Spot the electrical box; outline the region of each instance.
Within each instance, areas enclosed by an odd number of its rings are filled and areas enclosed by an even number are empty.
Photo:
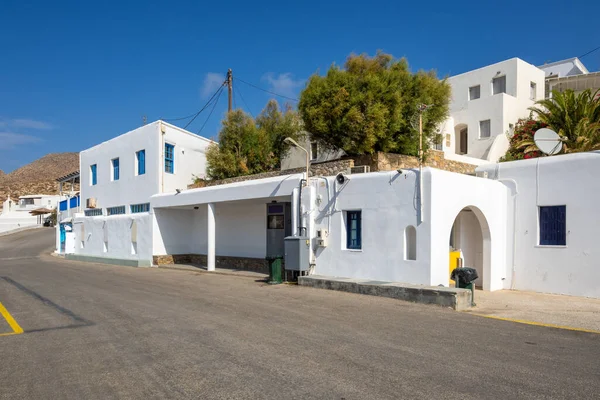
[[[296,236],[285,238],[285,267],[286,271],[308,271],[310,267],[310,240],[308,237]]]
[[[326,229],[319,229],[321,230],[317,230],[317,245],[320,247],[327,247],[328,243],[328,230]]]

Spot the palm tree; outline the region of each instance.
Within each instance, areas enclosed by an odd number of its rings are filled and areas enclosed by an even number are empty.
[[[538,101],[535,106],[529,109],[536,115],[538,120],[543,122],[558,133],[563,140],[564,146],[564,151],[569,153],[596,150],[600,150],[600,105],[599,90],[593,93],[589,89],[577,94],[571,90],[561,92],[553,91],[552,98]],[[537,149],[531,141],[525,141],[518,144],[518,148],[525,148],[526,153]]]

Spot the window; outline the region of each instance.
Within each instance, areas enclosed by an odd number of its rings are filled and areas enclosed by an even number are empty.
[[[95,164],[90,166],[91,184],[92,185],[96,185],[97,183],[97,165]]]
[[[164,171],[168,173],[174,173],[174,145],[166,143],[165,144],[164,166]]]
[[[535,100],[536,98],[536,83],[534,82],[530,82],[530,98],[531,100]]]
[[[500,76],[502,77],[493,78],[492,83],[492,91],[493,95],[501,93],[506,93],[506,76]]]
[[[116,207],[108,207],[107,210],[107,215],[114,215],[125,214],[125,206],[118,206]]]
[[[119,180],[119,158],[114,158],[116,159],[111,160],[112,168],[112,180],[115,181]]]
[[[317,142],[311,142],[310,153],[310,159],[312,160],[316,160],[318,157],[318,146]]]
[[[349,249],[357,250],[362,248],[361,225],[361,211],[346,211],[346,248]]]
[[[130,205],[131,214],[132,213],[138,213],[147,212],[149,211],[150,203],[144,203],[142,204],[134,204]]]
[[[473,100],[481,98],[480,97],[480,85],[476,85],[469,88],[469,100]]]
[[[491,135],[491,121],[489,120],[483,120],[485,121],[480,121],[480,138],[489,138]]]
[[[443,150],[443,146],[444,136],[441,134],[437,134],[434,136],[433,145],[434,150],[442,151]]]
[[[88,209],[84,211],[84,215],[87,216],[102,216],[103,214],[103,213],[102,209]]]
[[[22,203],[20,204],[27,205],[35,205],[34,198],[24,198],[26,199],[22,199]]]
[[[540,237],[539,244],[543,246],[566,246],[566,208],[565,204],[560,206],[539,206],[539,233]]]
[[[416,229],[414,226],[410,225],[406,227],[404,234],[404,256],[405,260],[416,260]]]
[[[144,175],[145,173],[145,150],[141,150],[137,152],[136,151],[137,171],[137,175]]]

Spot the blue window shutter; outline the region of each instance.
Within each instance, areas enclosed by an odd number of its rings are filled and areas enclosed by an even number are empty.
[[[119,180],[119,158],[117,158],[112,160],[113,166],[113,180]]]
[[[92,185],[96,185],[97,183],[97,165],[95,164],[91,166],[92,184]]]
[[[562,246],[566,245],[566,206],[562,205],[563,206],[539,206],[539,219],[540,245],[557,246]]]
[[[361,211],[347,211],[346,214],[347,238],[347,249],[361,249],[362,247]]]
[[[140,150],[138,153],[138,175],[142,175],[145,174],[145,150]]]
[[[174,173],[174,145],[166,143],[165,144],[164,169],[165,172],[170,173]]]

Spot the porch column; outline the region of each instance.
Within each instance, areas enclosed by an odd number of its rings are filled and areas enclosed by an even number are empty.
[[[215,206],[212,202],[207,205],[208,212],[208,216],[207,247],[207,271],[215,271]]]

